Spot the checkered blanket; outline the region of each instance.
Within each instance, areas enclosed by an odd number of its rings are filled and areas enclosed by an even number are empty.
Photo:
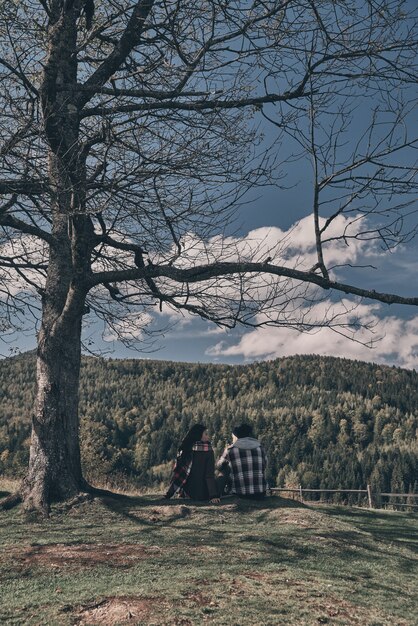
[[[181,454],[178,455],[174,466],[171,482],[168,490],[164,497],[168,499],[174,496],[178,492],[182,493],[182,490],[187,480],[191,470],[193,461],[193,451],[201,451],[208,452],[212,450],[211,442],[198,441],[193,444],[191,452],[182,458]]]

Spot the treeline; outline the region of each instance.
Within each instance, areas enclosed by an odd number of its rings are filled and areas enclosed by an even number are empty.
[[[368,481],[375,491],[417,492],[418,460],[418,376],[416,372],[343,359],[314,356],[296,356],[241,366],[194,364],[141,360],[112,360],[88,357],[83,359],[81,382],[81,444],[85,474],[93,481],[156,487],[167,481],[179,441],[192,422],[203,422],[208,426],[217,454],[229,442],[232,425],[243,420],[251,422],[266,448],[269,459],[268,477],[271,485],[292,487],[300,484],[307,488],[363,488]],[[22,476],[28,457],[31,411],[35,387],[35,361],[33,353],[0,361],[0,474]]]

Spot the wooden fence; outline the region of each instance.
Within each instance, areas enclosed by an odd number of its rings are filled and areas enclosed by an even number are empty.
[[[381,497],[404,498],[409,498],[415,500],[415,503],[409,503],[387,502],[383,503],[386,505],[398,507],[407,507],[413,509],[418,509],[418,494],[372,492],[371,486],[368,484],[366,489],[316,489],[304,488],[300,485],[296,488],[273,488],[269,489],[269,493],[275,493],[288,492],[296,495],[302,503],[304,500],[304,494],[324,493],[331,494],[339,493],[358,494],[363,494],[367,499],[369,508],[383,508],[378,506]]]

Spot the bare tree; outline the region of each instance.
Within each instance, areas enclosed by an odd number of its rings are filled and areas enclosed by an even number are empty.
[[[3,0],[0,10],[1,145],[0,190],[3,199],[0,209],[0,285],[3,331],[27,324],[28,314],[40,321],[37,355],[37,396],[34,410],[29,470],[21,491],[26,507],[48,512],[50,501],[69,497],[88,487],[82,476],[78,437],[78,391],[83,317],[94,313],[123,336],[123,312],[129,323],[144,325],[152,307],[166,307],[227,326],[271,324],[309,329],[322,323],[343,330],[357,325],[331,313],[326,319],[313,320],[305,311],[331,290],[388,303],[418,304],[418,298],[378,292],[338,281],[325,261],[326,240],[377,237],[391,247],[412,233],[410,221],[403,231],[401,221],[411,210],[410,195],[415,189],[409,153],[417,144],[405,131],[411,86],[416,79],[417,32],[413,14],[401,0],[373,0],[350,3],[340,0],[251,0],[247,2],[174,0],[152,0],[95,2],[83,0]],[[318,259],[311,268],[285,263],[287,240],[269,248],[261,244],[242,248],[225,232],[237,207],[251,187],[279,181],[286,165],[280,157],[280,144],[288,134],[310,154],[314,168],[313,219]],[[346,113],[360,95],[373,111],[366,149],[361,141],[338,162],[335,155],[345,131]],[[354,221],[367,216],[361,229],[328,235],[338,216],[349,213]],[[278,131],[274,145],[267,149],[259,125],[263,113]],[[385,131],[378,120],[389,111],[391,116]],[[408,155],[395,166],[390,160],[402,151]],[[384,208],[379,201],[380,194],[390,199]],[[320,121],[332,113],[332,125]]]

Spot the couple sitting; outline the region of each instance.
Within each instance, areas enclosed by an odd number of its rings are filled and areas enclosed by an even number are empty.
[[[252,427],[246,423],[232,429],[232,444],[227,446],[216,464],[219,476],[215,477],[215,463],[214,454],[205,425],[196,424],[189,431],[180,446],[170,485],[165,497],[170,498],[176,494],[181,497],[187,497],[197,500],[209,500],[213,503],[219,503],[219,497],[227,493],[231,493],[243,498],[262,499],[265,495],[267,486],[265,477],[266,457],[263,449],[259,441],[253,437]]]

